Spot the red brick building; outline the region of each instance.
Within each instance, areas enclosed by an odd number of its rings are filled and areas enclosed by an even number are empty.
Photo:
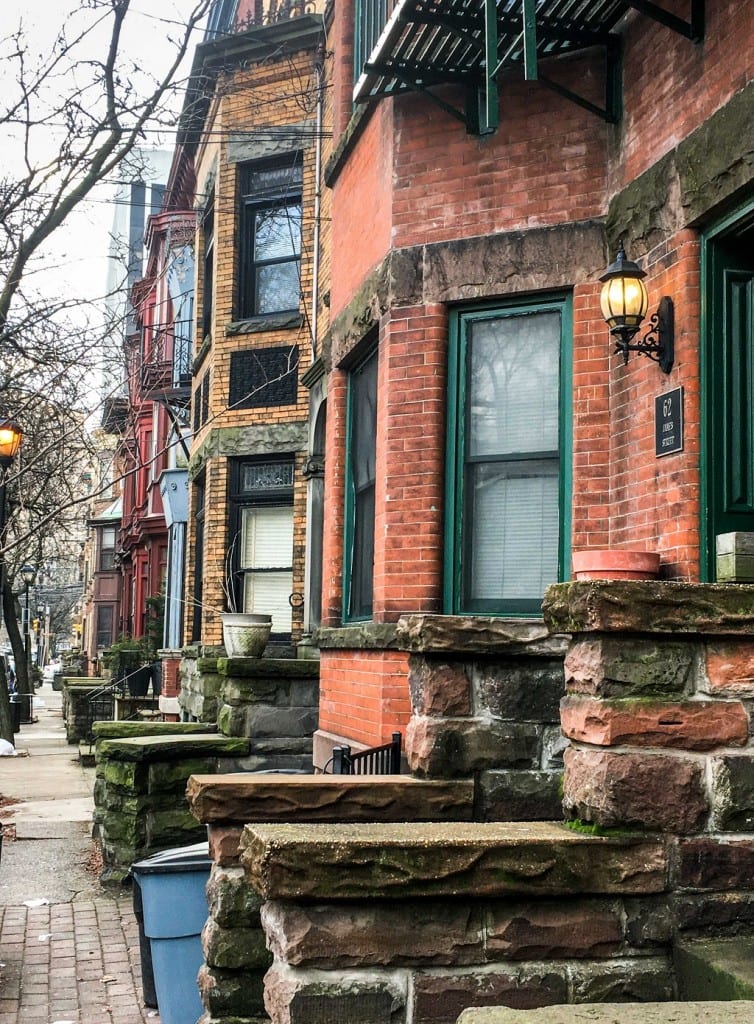
[[[378,743],[406,723],[410,710],[406,651],[396,650],[390,625],[406,613],[439,613],[475,619],[484,615],[536,618],[546,585],[571,578],[573,553],[585,549],[639,549],[659,552],[661,579],[715,580],[717,537],[754,530],[754,422],[752,412],[754,174],[751,127],[754,110],[754,1],[676,0],[637,4],[615,0],[569,5],[554,0],[477,3],[347,0],[333,7],[330,27],[333,139],[324,179],[331,190],[331,275],[327,347],[327,420],[319,763],[337,740]],[[600,308],[601,277],[621,242],[646,276],[647,317],[631,345],[644,338],[662,298],[673,300],[675,358],[667,374],[647,353],[617,351]]]

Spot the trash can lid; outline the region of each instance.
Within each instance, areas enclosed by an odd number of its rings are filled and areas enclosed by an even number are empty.
[[[209,845],[207,840],[190,846],[173,848],[153,855],[132,865],[131,870],[137,873],[148,874],[171,873],[185,871],[202,871],[207,872],[209,867],[213,862],[209,855]]]

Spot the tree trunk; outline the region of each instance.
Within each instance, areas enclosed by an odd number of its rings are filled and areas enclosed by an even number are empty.
[[[14,736],[7,681],[4,664],[0,661],[0,737],[14,745]]]
[[[3,616],[14,656],[17,690],[19,694],[30,696],[33,692],[27,664],[24,641],[18,626],[15,603],[10,584],[6,578],[3,584]],[[31,702],[27,705],[31,713]]]

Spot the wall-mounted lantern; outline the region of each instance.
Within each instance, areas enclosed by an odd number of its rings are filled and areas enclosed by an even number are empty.
[[[663,296],[656,313],[650,317],[650,328],[642,339],[634,341],[648,310],[648,295],[642,279],[647,276],[636,263],[628,259],[621,240],[616,258],[600,278],[603,283],[600,300],[602,313],[615,340],[616,346],[615,351],[623,355],[624,365],[628,362],[629,352],[634,351],[644,354],[657,363],[666,375],[672,369],[674,358],[674,309],[672,299]]]

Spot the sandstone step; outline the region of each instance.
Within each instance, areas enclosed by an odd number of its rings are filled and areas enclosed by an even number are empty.
[[[243,738],[227,737],[219,733],[209,734],[198,734],[184,735],[176,734],[156,735],[152,734],[120,739],[101,739],[99,753],[101,758],[109,758],[116,761],[130,761],[146,763],[157,761],[181,760],[199,756],[238,757],[248,756],[249,741]]]
[[[680,996],[685,999],[706,1000],[754,1000],[754,936],[736,936],[731,938],[685,940],[679,943],[674,952],[674,958]],[[754,1011],[750,1020],[754,1022]]]
[[[646,1003],[636,1004],[590,1004],[549,1006],[531,1010],[518,1010],[505,1007],[468,1008],[459,1016],[457,1024],[751,1024],[754,1020],[754,1001],[729,1002],[703,1001],[699,1002]]]
[[[94,745],[84,741],[79,743],[79,762],[82,767],[93,767],[96,762],[95,748]]]
[[[187,794],[193,814],[204,823],[233,822],[240,823],[280,821],[312,822],[347,822],[471,820],[475,786],[472,780],[421,780],[406,776],[341,776],[232,773],[218,776],[194,775],[189,780]]]
[[[242,838],[242,859],[252,884],[265,899],[315,898],[322,900],[413,897],[534,895],[599,894],[641,894],[663,892],[667,885],[668,856],[661,839],[597,837],[576,832],[556,823],[493,822],[489,823],[424,823],[246,825]]]

